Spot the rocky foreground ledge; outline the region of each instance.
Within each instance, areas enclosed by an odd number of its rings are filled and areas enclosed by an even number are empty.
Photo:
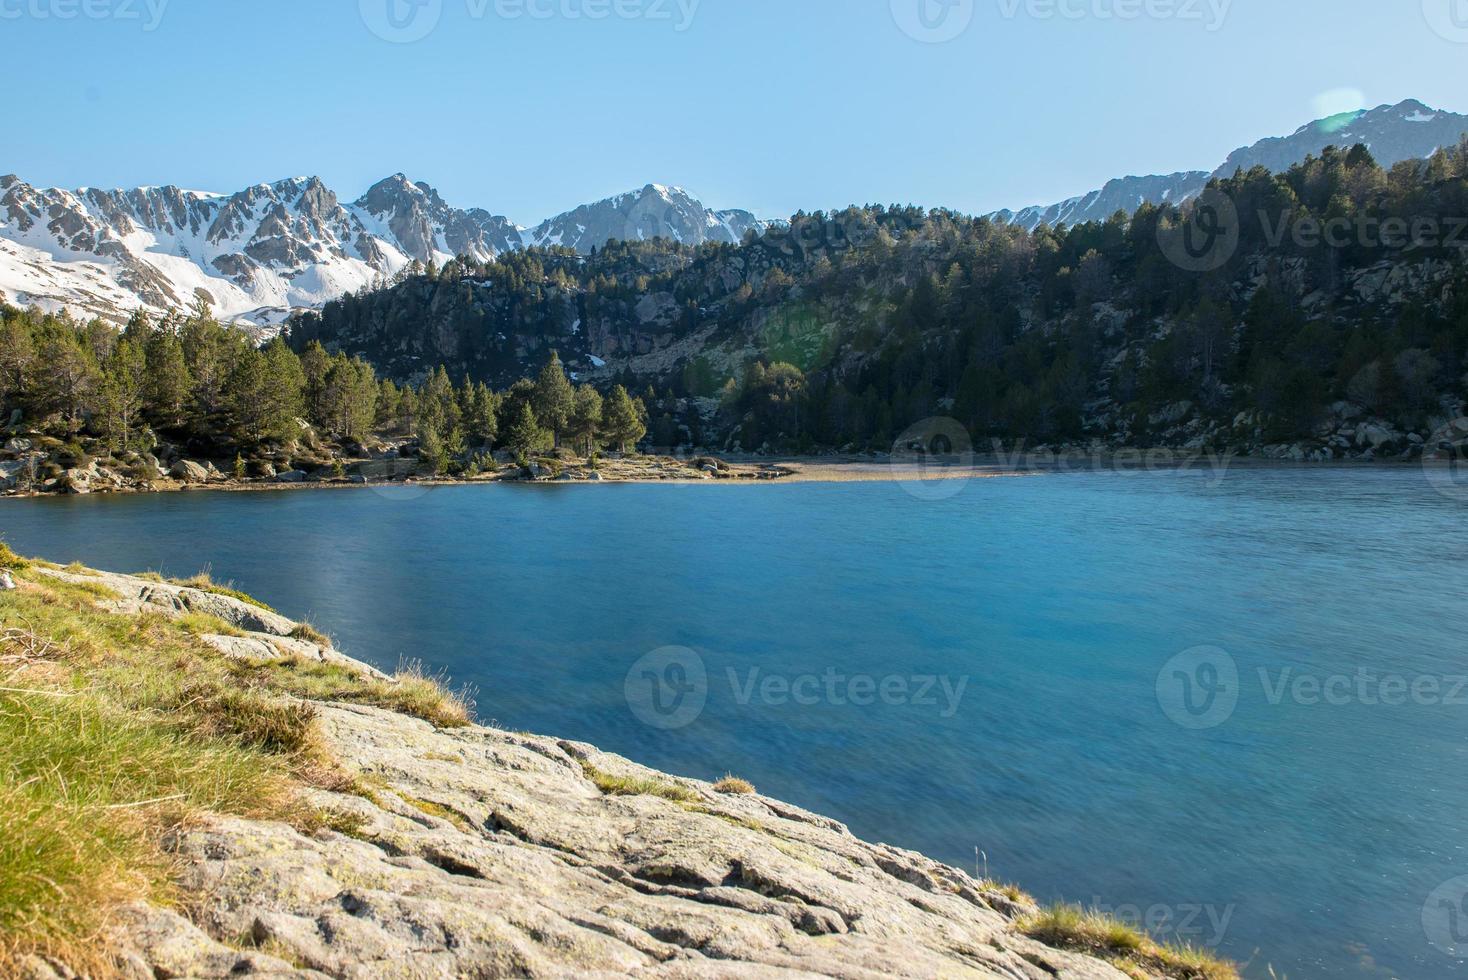
[[[653,771],[585,744],[471,726],[448,729],[379,707],[316,702],[314,713],[330,751],[355,784],[349,793],[303,787],[312,805],[334,815],[329,825],[309,832],[284,823],[205,814],[168,831],[163,846],[176,864],[180,899],[170,908],[131,904],[115,917],[112,931],[124,977],[417,978],[458,977],[965,977],[1001,980],[1109,980],[1152,975],[1129,966],[1127,975],[1100,959],[1052,948],[1022,934],[1015,921],[1035,910],[1023,896],[910,852],[857,839],[841,824],[774,799]],[[376,679],[384,675],[342,655],[312,631],[241,600],[152,579],[50,568],[25,573],[38,585],[49,579],[92,590],[109,613],[220,620],[229,630],[199,637],[220,657],[291,657],[350,666]],[[76,976],[60,963],[32,956],[30,975],[51,980]]]

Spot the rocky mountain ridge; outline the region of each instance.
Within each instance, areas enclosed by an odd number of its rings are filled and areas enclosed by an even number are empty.
[[[1181,205],[1201,193],[1211,179],[1225,177],[1259,165],[1274,172],[1283,172],[1312,154],[1318,156],[1327,146],[1346,147],[1364,143],[1385,169],[1405,160],[1428,158],[1441,148],[1456,145],[1468,132],[1468,116],[1431,108],[1416,99],[1337,115],[1309,122],[1288,136],[1267,138],[1234,151],[1213,171],[1190,171],[1161,176],[1130,176],[1110,181],[1101,189],[1051,205],[995,212],[990,217],[1032,230],[1040,225],[1073,225],[1090,221],[1104,221],[1119,210],[1132,215],[1143,203]]]
[[[295,310],[317,307],[342,295],[385,283],[417,263],[425,267],[465,256],[481,262],[530,245],[564,245],[587,253],[613,239],[640,240],[660,236],[695,245],[708,241],[736,242],[765,226],[748,211],[711,211],[684,190],[657,185],[578,208],[529,230],[483,209],[460,209],[447,204],[434,188],[398,173],[375,184],[356,201],[345,203],[317,177],[302,177],[256,185],[228,196],[169,186],[121,190],[37,188],[14,175],[0,177],[0,301],[114,318],[140,307],[153,312],[185,310],[205,301],[224,319],[260,327],[280,325]]]

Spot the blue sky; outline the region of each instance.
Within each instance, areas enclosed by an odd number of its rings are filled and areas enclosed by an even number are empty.
[[[453,205],[484,207],[524,223],[651,181],[684,185],[714,207],[746,206],[767,217],[854,203],[915,203],[974,212],[1060,200],[1123,174],[1213,168],[1233,147],[1293,130],[1325,109],[1418,98],[1440,108],[1468,111],[1467,0],[0,0],[7,89],[0,170],[49,186],[160,184],[230,191],[264,180],[316,173],[347,199],[396,170],[433,183]],[[434,28],[414,43],[389,43],[388,3],[410,33]],[[947,42],[923,42],[924,22]],[[915,17],[918,2],[931,3],[926,23]]]

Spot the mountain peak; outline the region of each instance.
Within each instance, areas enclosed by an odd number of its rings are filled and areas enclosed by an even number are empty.
[[[579,207],[545,221],[526,236],[528,243],[544,247],[561,246],[587,252],[612,240],[633,241],[664,238],[695,245],[710,241],[738,243],[748,231],[761,229],[766,226],[747,211],[713,211],[682,187],[650,182],[642,188]]]

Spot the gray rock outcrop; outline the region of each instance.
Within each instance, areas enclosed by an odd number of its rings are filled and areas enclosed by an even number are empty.
[[[585,745],[476,727],[451,732],[375,707],[320,705],[320,719],[337,756],[374,788],[372,798],[319,792],[313,800],[353,829],[308,836],[283,825],[222,818],[177,833],[168,846],[183,865],[185,891],[198,897],[197,922],[210,937],[241,937],[302,967],[301,976],[353,977],[570,976],[749,977],[964,977],[1015,980],[1121,980],[1108,964],[1041,946],[1011,930],[1012,903],[966,874],[909,852],[861,841],[836,822],[758,795],[722,795],[706,783],[666,776]],[[669,795],[606,795],[589,774],[641,782]]]

